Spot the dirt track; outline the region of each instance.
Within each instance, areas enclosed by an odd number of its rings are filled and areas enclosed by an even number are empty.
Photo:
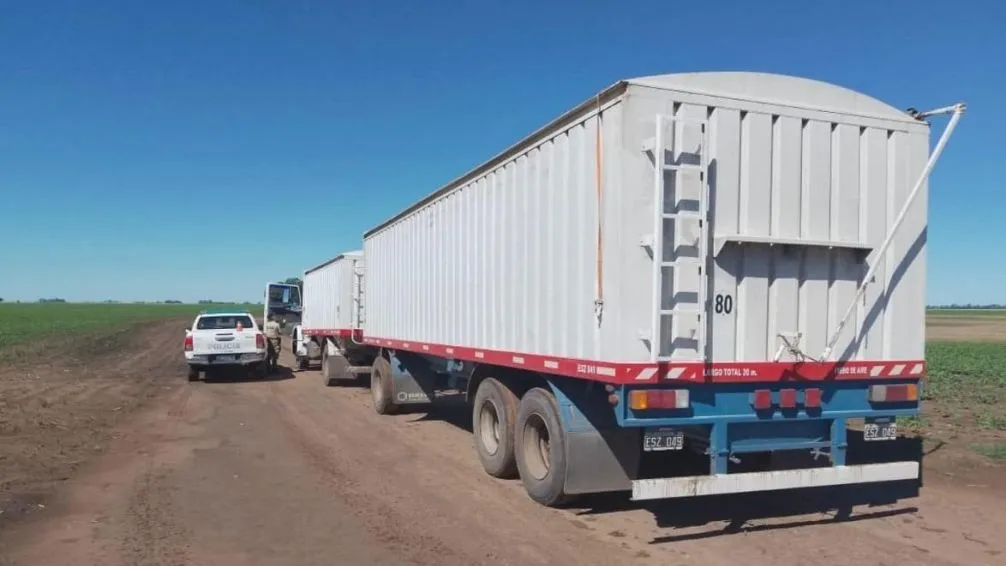
[[[177,324],[162,324],[143,335],[150,347],[134,357],[120,359],[115,369],[131,368],[134,377],[119,375],[119,392],[152,398],[134,416],[114,424],[117,434],[106,451],[58,488],[36,513],[0,524],[0,565],[81,565],[422,564],[439,565],[506,564],[769,564],[1002,564],[1006,557],[1004,493],[999,484],[963,482],[942,473],[929,473],[922,497],[889,507],[856,509],[850,519],[799,511],[803,497],[684,501],[647,507],[626,503],[622,497],[592,499],[590,508],[551,510],[530,502],[518,483],[490,479],[478,466],[463,409],[380,418],[372,410],[368,390],[356,387],[324,388],[316,371],[301,372],[268,382],[186,383],[177,345]]]

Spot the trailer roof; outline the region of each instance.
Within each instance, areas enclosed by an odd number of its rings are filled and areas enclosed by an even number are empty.
[[[352,251],[344,252],[322,263],[308,269],[304,273],[305,275],[322,268],[344,258],[356,258],[363,257],[363,253],[362,250],[354,250]]]
[[[874,98],[847,88],[814,79],[777,74],[754,72],[695,72],[657,75],[621,80],[611,85],[488,160],[453,180],[402,211],[364,233],[364,239],[381,230],[443,195],[496,167],[536,143],[551,130],[590,109],[600,107],[621,96],[630,85],[730,99],[761,102],[784,106],[875,118],[918,125],[918,121],[905,112]]]

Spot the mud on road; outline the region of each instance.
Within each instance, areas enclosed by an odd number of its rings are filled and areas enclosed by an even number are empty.
[[[39,490],[44,509],[0,525],[1,565],[237,565],[424,564],[445,566],[483,564],[786,564],[1002,564],[1006,543],[1000,533],[1006,517],[1002,485],[973,474],[963,480],[948,469],[929,473],[921,496],[894,505],[853,509],[851,514],[817,511],[805,495],[693,500],[645,505],[629,503],[624,495],[587,499],[568,509],[546,509],[529,500],[518,481],[497,481],[481,471],[468,430],[470,417],[463,406],[389,417],[374,413],[368,389],[356,386],[323,387],[318,371],[288,372],[267,381],[223,381],[187,384],[179,357],[177,324],[152,325],[142,335],[150,346],[134,356],[108,356],[101,371],[89,364],[77,373],[97,379],[87,387],[71,388],[78,378],[66,376],[64,383],[19,389],[21,397],[5,397],[4,415],[13,405],[40,408],[39,390],[64,409],[43,413],[64,428],[30,427],[46,465],[22,464],[9,486],[25,487],[44,470],[71,470],[52,454],[52,437],[72,430],[67,455],[97,438],[110,440],[106,449],[53,490]],[[3,457],[30,452],[31,441],[14,451],[10,446],[20,436],[4,433]],[[90,416],[112,429],[105,433],[83,433]],[[134,404],[114,411],[127,398]]]

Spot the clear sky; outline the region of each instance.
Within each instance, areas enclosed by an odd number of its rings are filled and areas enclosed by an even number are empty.
[[[338,252],[359,247],[361,233],[619,78],[696,70],[752,70],[808,76],[860,90],[898,107],[929,108],[966,99],[970,108],[930,181],[929,302],[1006,302],[1006,184],[1003,179],[1006,84],[1006,3],[1000,0],[947,2],[877,0],[676,2],[669,0],[438,1],[178,0],[166,1],[4,0],[0,6],[0,293],[7,300],[58,296],[73,300],[134,299],[261,299],[264,281],[295,275]]]

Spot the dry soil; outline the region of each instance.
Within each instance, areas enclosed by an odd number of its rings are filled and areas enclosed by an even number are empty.
[[[136,339],[113,343],[105,353],[41,367],[0,370],[0,479],[0,566],[103,565],[454,565],[497,564],[528,565],[689,564],[713,565],[840,564],[1006,564],[1004,491],[999,468],[954,469],[952,460],[928,470],[922,496],[896,504],[844,512],[824,511],[804,495],[692,500],[650,505],[631,504],[623,495],[589,499],[569,509],[548,509],[529,501],[518,482],[494,480],[483,473],[474,452],[464,407],[390,417],[376,415],[368,390],[357,386],[323,387],[318,371],[289,372],[267,381],[186,382],[180,357],[178,323],[148,325]]]

